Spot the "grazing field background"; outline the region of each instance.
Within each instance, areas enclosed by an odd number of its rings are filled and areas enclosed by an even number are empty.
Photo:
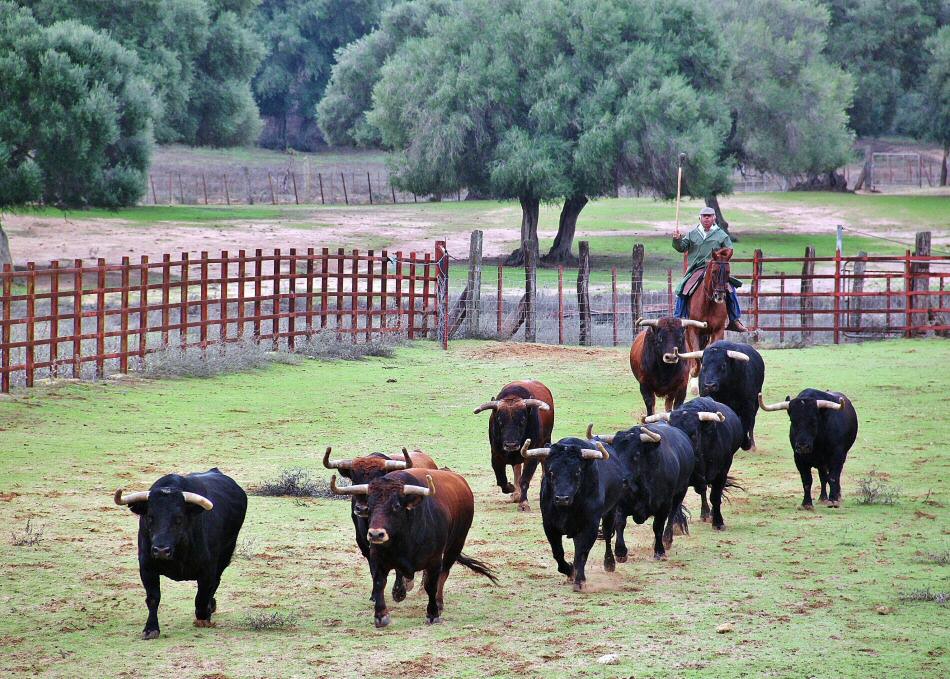
[[[536,377],[552,388],[556,402],[555,438],[582,434],[588,422],[605,432],[630,426],[644,408],[623,349],[562,348],[469,341],[453,342],[445,354],[429,342],[403,346],[391,357],[352,362],[315,360],[207,379],[130,380],[42,386],[0,401],[0,665],[7,676],[346,677],[640,677],[745,676],[936,677],[950,674],[950,491],[950,451],[947,444],[948,349],[944,340],[916,340],[766,352],[766,399],[773,402],[808,386],[839,389],[851,396],[860,417],[860,432],[843,474],[843,508],[800,512],[801,485],[790,454],[785,413],[759,413],[756,451],[738,453],[732,470],[745,488],[723,507],[728,530],[720,534],[698,521],[698,498],[690,491],[691,535],[676,538],[667,562],[653,562],[649,526],[629,528],[630,560],[610,575],[602,570],[603,542],[596,544],[588,568],[590,591],[576,594],[557,572],[541,528],[537,478],[531,489],[531,513],[520,513],[495,486],[488,462],[487,415],[471,412],[512,378]],[[217,629],[193,628],[194,584],[162,580],[161,639],[138,641],[147,614],[136,562],[137,517],[111,503],[115,488],[145,489],[162,474],[220,468],[249,490],[297,467],[323,482],[331,475],[319,463],[327,444],[341,457],[417,446],[467,478],[476,495],[476,514],[465,552],[498,568],[500,587],[457,566],[448,581],[443,625],[424,625],[425,598],[417,587],[402,604],[390,603],[393,623],[383,631],[373,628],[368,569],[354,544],[348,500],[252,496],[238,551],[218,591]],[[860,504],[862,482],[890,491],[893,504]],[[274,613],[290,623],[269,631],[253,629]],[[618,665],[600,665],[598,657],[617,653]]]

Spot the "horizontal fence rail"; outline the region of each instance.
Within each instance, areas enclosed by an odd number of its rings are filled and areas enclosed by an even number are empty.
[[[126,256],[120,263],[53,262],[43,269],[30,262],[24,272],[6,265],[0,275],[0,391],[8,392],[13,385],[33,386],[36,377],[100,378],[109,373],[143,366],[146,355],[172,347],[184,350],[247,340],[293,351],[296,344],[324,331],[339,341],[358,342],[393,334],[409,338],[442,337],[439,320],[444,316],[444,297],[447,290],[448,258],[441,240],[433,253],[368,252],[308,248],[307,252],[287,251],[221,252],[219,256],[164,255],[160,262],[144,256],[134,263]]]

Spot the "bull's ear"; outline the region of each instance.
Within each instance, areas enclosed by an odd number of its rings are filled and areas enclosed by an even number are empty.
[[[128,506],[129,510],[136,514],[141,516],[147,514],[148,502],[146,499],[146,501],[136,502],[130,503]]]
[[[352,480],[351,470],[350,469],[346,469],[341,467],[336,470],[340,475],[340,476],[345,477],[351,480]]]
[[[407,495],[407,501],[405,504],[406,509],[410,511],[416,508],[421,503],[425,496],[417,494]]]
[[[787,402],[790,401],[790,395],[786,395],[785,401]]]

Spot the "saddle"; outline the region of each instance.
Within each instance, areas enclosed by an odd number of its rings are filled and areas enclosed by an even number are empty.
[[[689,297],[699,287],[704,277],[705,269],[696,269],[687,279],[682,290],[682,296]],[[730,276],[729,281],[731,285],[734,289],[742,286],[742,281],[734,277]]]

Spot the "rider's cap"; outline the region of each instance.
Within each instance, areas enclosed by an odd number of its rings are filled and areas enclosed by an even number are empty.
[[[702,208],[699,213],[701,216],[708,215],[715,215],[715,210],[712,208],[707,206]]]

